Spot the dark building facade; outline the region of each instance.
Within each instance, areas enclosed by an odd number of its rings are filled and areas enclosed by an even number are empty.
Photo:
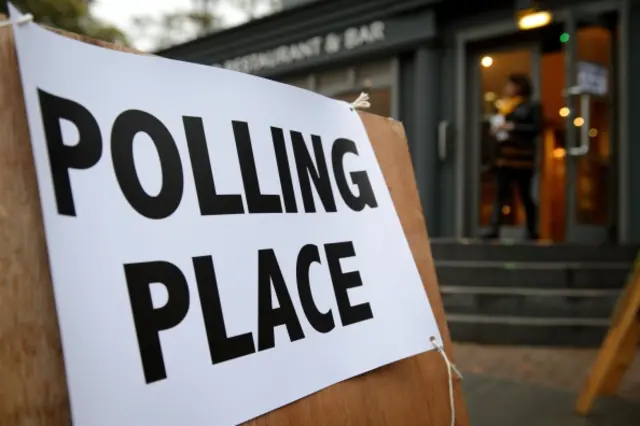
[[[539,143],[534,189],[539,209],[541,238],[557,242],[640,242],[640,168],[632,166],[640,163],[640,82],[633,77],[640,69],[640,4],[637,0],[571,1],[546,1],[542,6],[554,15],[551,24],[523,31],[518,25],[516,14],[528,1],[488,0],[481,2],[438,0],[327,0],[307,2],[262,19],[159,52],[162,56],[259,75],[344,100],[354,100],[362,90],[370,93],[373,113],[394,117],[405,124],[430,236],[439,237],[473,238],[479,235],[489,223],[496,186],[489,165],[492,139],[488,136],[488,121],[494,104],[509,73],[526,73],[532,80],[535,99],[540,102],[544,117],[544,127]],[[524,215],[521,201],[516,193],[502,208],[506,236],[517,239],[524,235]]]

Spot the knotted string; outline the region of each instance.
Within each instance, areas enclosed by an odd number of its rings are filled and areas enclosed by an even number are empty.
[[[370,108],[371,105],[369,101],[369,96],[366,92],[362,92],[355,101],[350,104],[350,106],[354,109],[366,109]]]
[[[430,340],[432,344],[437,351],[442,357],[447,367],[448,384],[449,398],[451,417],[450,425],[455,426],[455,404],[453,388],[453,380],[452,371],[462,380],[463,376],[454,364],[450,361],[443,348],[443,346],[439,346],[436,341],[435,337],[431,337]]]
[[[33,20],[33,15],[31,14],[26,14],[21,16],[14,20],[7,19],[9,20],[0,21],[0,28],[6,27],[11,25],[14,24],[23,24],[25,23]]]

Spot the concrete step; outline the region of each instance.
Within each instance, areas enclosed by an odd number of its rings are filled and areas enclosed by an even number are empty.
[[[535,261],[540,262],[633,262],[638,252],[640,245],[634,244],[625,245],[617,244],[556,244],[533,242],[511,242],[503,240],[499,242],[487,242],[479,240],[433,239],[430,244],[434,260],[498,261],[509,262]]]
[[[585,289],[618,289],[623,288],[633,264],[629,262],[528,262],[460,260],[435,260],[438,279],[441,285],[466,286],[473,287],[481,286],[488,287],[495,287]]]
[[[597,289],[559,289],[503,287],[475,287],[442,285],[440,288],[445,311],[448,314],[484,315],[497,316],[544,318],[577,318],[584,319],[595,318],[607,320],[616,304],[621,290]]]
[[[607,331],[609,324],[609,319],[572,318],[560,317],[541,318],[485,315],[447,314],[448,325],[452,339],[459,342],[470,342],[483,344],[575,347],[599,347]]]
[[[451,334],[454,340],[487,344],[535,345],[599,347],[609,325],[609,318],[630,272],[640,246],[608,244],[600,245],[574,244],[553,244],[518,242],[513,244],[503,241],[497,243],[471,240],[435,240],[430,242]]]

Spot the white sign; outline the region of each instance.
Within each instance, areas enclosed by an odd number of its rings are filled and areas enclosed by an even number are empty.
[[[578,64],[578,83],[581,93],[586,93],[601,96],[606,96],[608,91],[608,71],[606,67],[596,63],[581,61]]]
[[[31,23],[13,25],[40,193],[73,416],[74,426],[229,425],[241,423],[349,378],[403,358],[431,349],[430,336],[440,337],[425,291],[364,126],[347,104],[303,90],[240,73],[165,59],[111,51],[60,36]]]
[[[332,55],[344,50],[349,50],[383,41],[385,40],[385,24],[379,20],[359,27],[351,27],[340,33],[330,33],[324,36],[318,36],[289,45],[284,45],[267,51],[254,53],[225,61],[224,63],[215,65],[222,68],[249,73],[255,73],[264,69],[271,69],[283,65],[287,65],[323,55]]]

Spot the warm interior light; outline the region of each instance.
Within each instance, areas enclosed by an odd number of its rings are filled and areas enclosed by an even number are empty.
[[[495,101],[497,97],[496,93],[492,92],[486,92],[484,95],[484,100],[487,102],[491,102]]]
[[[566,152],[564,148],[555,148],[553,151],[553,157],[557,159],[560,159],[565,157],[566,156]]]
[[[584,119],[581,117],[576,117],[573,122],[573,124],[577,127],[581,127],[584,123]]]
[[[493,63],[493,58],[489,56],[484,56],[481,60],[481,65],[486,68],[490,67]]]
[[[559,111],[559,115],[562,117],[568,117],[570,113],[570,109],[566,107],[562,107]]]
[[[588,133],[589,137],[591,137],[593,138],[597,136],[598,134],[598,133],[597,129],[593,128],[591,128]]]
[[[548,11],[527,10],[521,13],[518,18],[518,24],[520,29],[527,30],[541,27],[549,24],[552,20],[552,14]]]

